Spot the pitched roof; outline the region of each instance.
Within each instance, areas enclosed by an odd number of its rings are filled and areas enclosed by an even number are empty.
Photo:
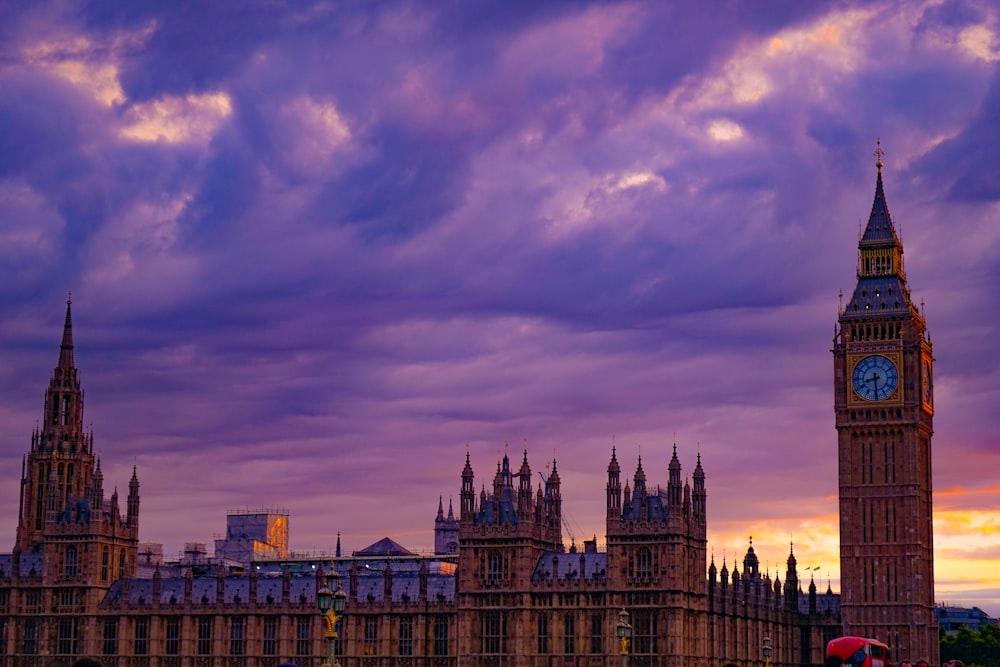
[[[392,556],[396,557],[409,556],[416,556],[417,554],[406,549],[388,537],[386,537],[365,548],[354,553],[355,556]]]

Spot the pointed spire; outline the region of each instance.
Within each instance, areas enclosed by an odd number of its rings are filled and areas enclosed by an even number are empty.
[[[862,242],[883,244],[887,242],[898,243],[898,241],[888,208],[885,196],[881,168],[882,164],[879,160],[875,193],[868,223],[862,237]]]
[[[58,368],[65,369],[74,368],[72,327],[71,310],[71,293],[69,293],[67,300],[67,305],[64,325],[64,329],[60,349],[60,354]]]
[[[335,557],[340,558],[341,556],[341,533],[339,530],[337,533],[337,537],[335,551]]]

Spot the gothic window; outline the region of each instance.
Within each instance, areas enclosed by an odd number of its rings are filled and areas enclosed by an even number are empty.
[[[447,656],[449,653],[449,629],[447,616],[436,616],[434,620],[434,656]]]
[[[110,556],[109,552],[109,548],[105,546],[102,551],[101,568],[101,577],[102,581],[107,581],[109,576],[109,560]]]
[[[549,623],[549,614],[546,612],[538,612],[537,621],[537,652],[542,655],[548,654],[550,650]]]
[[[495,655],[499,654],[506,653],[506,618],[502,612],[498,611],[485,611],[482,617],[482,629],[481,633],[482,641],[482,653]]]
[[[119,576],[123,576],[125,572],[126,560],[126,554],[125,549],[121,549],[119,556],[119,561],[118,568]]]
[[[297,619],[296,638],[296,656],[308,656],[310,653],[310,636],[311,618],[301,617]]]
[[[499,551],[494,550],[489,553],[487,559],[487,578],[492,581],[499,581],[503,576],[503,554]]]
[[[375,616],[365,616],[363,643],[363,649],[364,655],[369,656],[377,655],[378,641],[378,629],[379,617]]]
[[[399,631],[399,656],[413,656],[413,616],[404,616],[400,618]]]
[[[277,655],[277,618],[273,617],[264,617],[263,634],[263,654],[267,656],[273,656]]]
[[[78,552],[76,546],[71,545],[66,547],[65,562],[65,576],[69,578],[76,577],[78,573]]]
[[[37,619],[29,618],[24,621],[22,640],[22,652],[27,655],[35,655],[38,651],[37,641],[38,633]]]
[[[180,619],[176,617],[170,617],[166,619],[165,644],[165,653],[168,655],[180,655]]]
[[[630,616],[633,627],[632,653],[638,655],[654,655],[658,653],[657,638],[657,609],[635,609]]]
[[[116,616],[115,618],[105,618],[103,626],[103,640],[102,653],[105,655],[117,655],[117,640],[118,620]]]
[[[575,618],[572,613],[567,613],[564,617],[564,654],[569,655],[573,655],[576,650],[576,635]]]
[[[653,573],[652,552],[650,548],[646,547],[640,547],[636,553],[636,577],[644,579],[651,578]]]
[[[603,653],[603,621],[602,614],[596,612],[591,614],[590,618],[591,622],[590,633],[590,653],[595,655]]]
[[[7,619],[5,617],[0,616],[0,655],[6,654]]]
[[[211,655],[212,650],[212,624],[213,618],[208,616],[198,618],[198,630],[197,655]]]
[[[58,633],[58,653],[65,655],[76,655],[79,651],[79,618],[63,618],[59,620]]]
[[[241,616],[234,616],[230,618],[230,655],[244,655],[244,641],[245,617]]]
[[[148,651],[149,625],[149,617],[139,617],[135,618],[133,655],[146,655]]]

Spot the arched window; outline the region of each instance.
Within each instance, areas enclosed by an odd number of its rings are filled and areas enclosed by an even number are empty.
[[[118,574],[119,578],[125,574],[126,564],[126,554],[125,549],[121,549],[119,555]]]
[[[76,577],[78,573],[78,552],[76,546],[70,545],[66,547],[65,558],[65,577]]]
[[[650,548],[646,547],[640,547],[636,553],[636,576],[640,578],[648,578],[652,577],[653,571],[652,553]]]
[[[503,578],[503,556],[501,552],[497,551],[492,551],[488,554],[487,561],[487,579],[496,581]]]
[[[101,581],[107,581],[109,576],[109,558],[110,560],[109,548],[105,546],[102,552],[101,567]]]

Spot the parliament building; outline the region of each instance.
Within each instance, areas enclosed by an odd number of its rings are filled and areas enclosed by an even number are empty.
[[[833,346],[836,426],[839,446],[842,595],[801,579],[790,547],[783,572],[762,572],[752,542],[741,560],[717,564],[707,551],[709,489],[700,455],[685,476],[675,444],[669,460],[638,460],[633,472],[623,472],[616,449],[609,451],[606,482],[606,534],[602,551],[596,539],[566,547],[558,462],[547,460],[548,474],[535,481],[527,452],[511,461],[505,454],[478,492],[470,454],[460,469],[458,513],[438,502],[434,555],[413,554],[387,539],[347,556],[336,555],[298,560],[287,553],[287,534],[256,539],[242,528],[258,524],[244,517],[228,535],[236,550],[217,544],[215,559],[195,557],[170,564],[139,546],[139,472],[133,468],[126,499],[105,496],[102,469],[83,421],[83,393],[75,364],[71,309],[68,302],[58,362],[49,382],[41,425],[34,430],[23,464],[16,541],[12,553],[0,556],[0,667],[67,667],[80,656],[94,657],[108,667],[274,667],[285,660],[316,667],[327,658],[326,626],[316,607],[320,589],[341,587],[348,598],[332,648],[343,667],[615,667],[622,661],[615,629],[623,609],[630,621],[629,664],[638,666],[747,667],[762,665],[765,646],[774,667],[821,665],[826,641],[843,634],[863,634],[886,641],[899,656],[937,660],[937,629],[934,621],[930,450],[933,359],[923,317],[911,302],[902,263],[902,248],[885,204],[880,160],[875,199],[859,248],[856,291],[840,315]]]

